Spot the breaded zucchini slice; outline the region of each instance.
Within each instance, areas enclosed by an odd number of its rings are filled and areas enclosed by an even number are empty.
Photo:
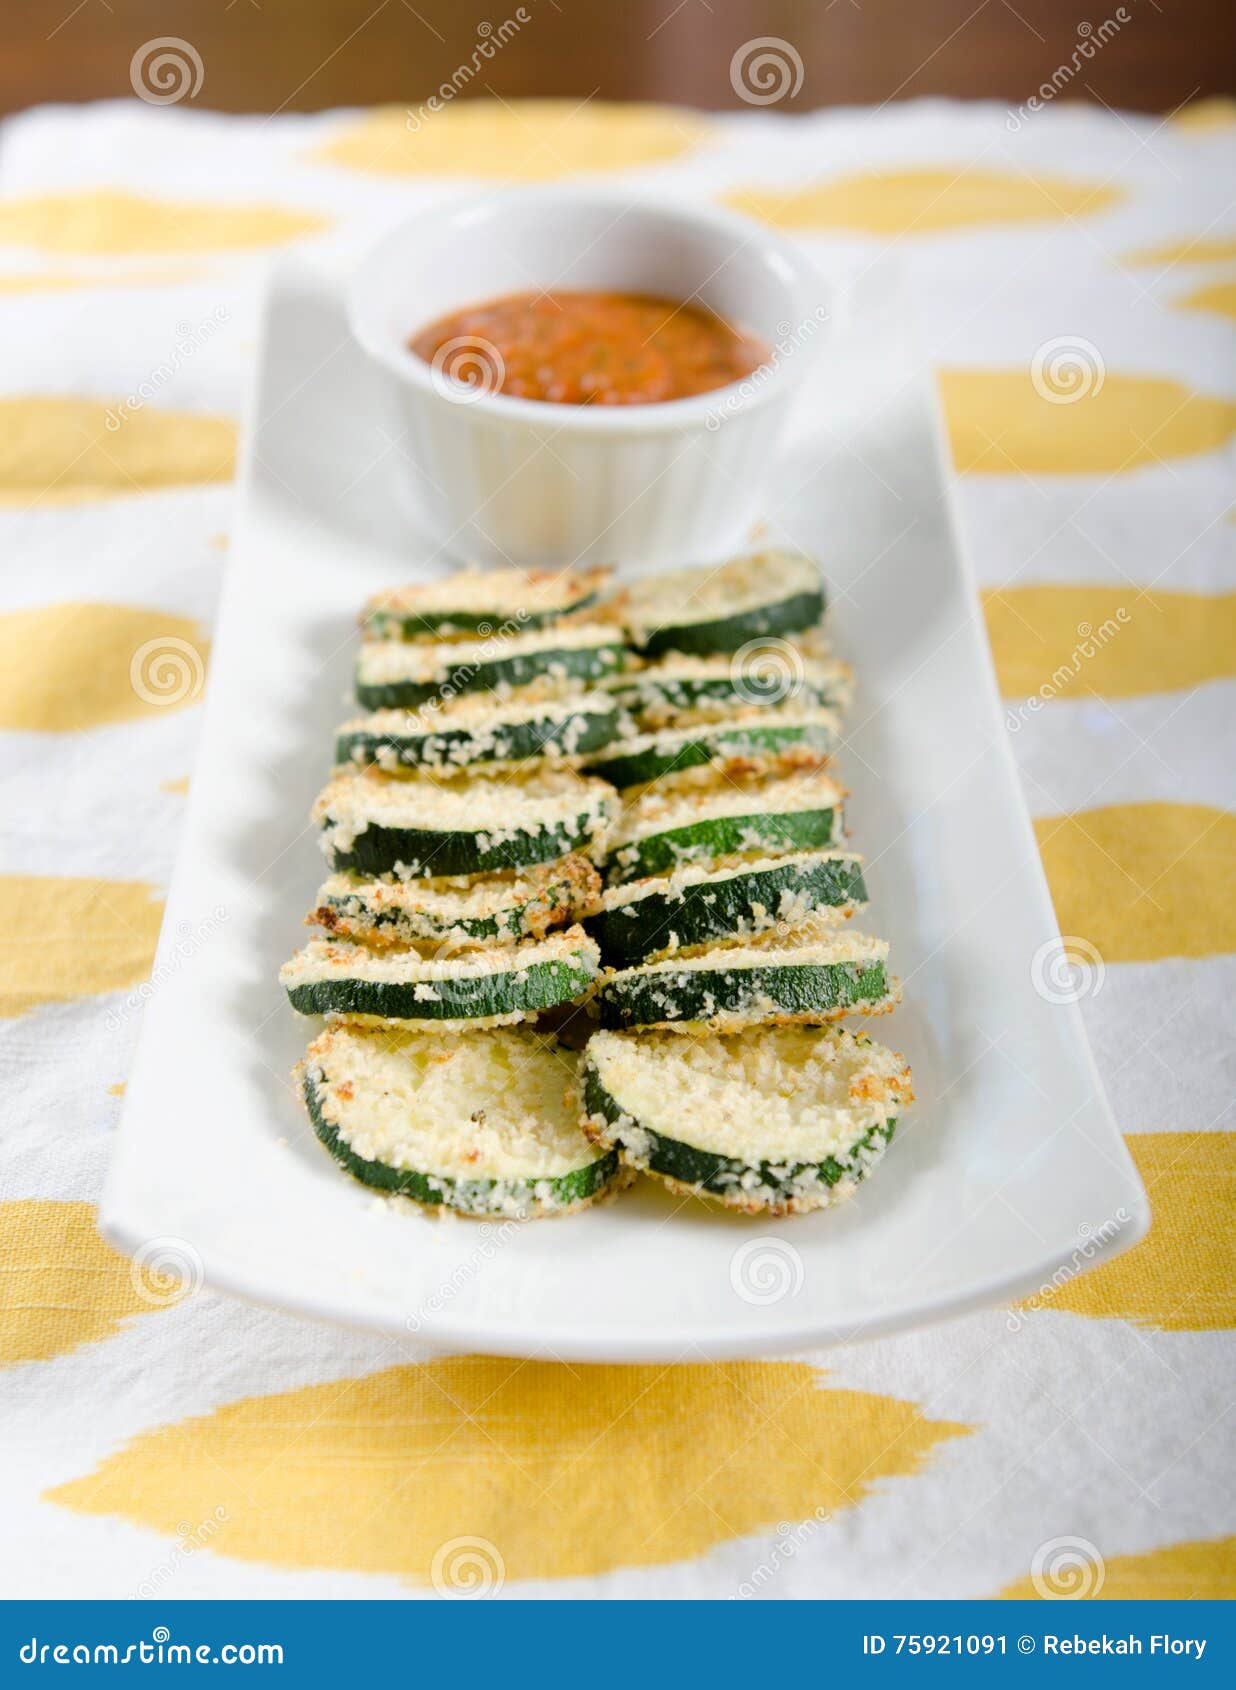
[[[399,878],[473,876],[543,863],[577,850],[599,851],[618,801],[611,786],[562,766],[533,766],[529,771],[502,775],[477,773],[465,779],[437,781],[428,776],[393,777],[369,769],[338,774],[319,796],[312,814],[321,829],[320,842],[331,868],[371,875],[392,874]]]
[[[859,856],[843,851],[799,852],[779,858],[758,858],[717,868],[706,865],[689,865],[664,878],[651,878],[607,889],[583,924],[597,941],[606,965],[621,967],[711,944],[749,942],[761,935],[784,935],[824,916],[843,919],[868,902]]]
[[[331,1027],[311,1044],[297,1074],[316,1134],[343,1168],[370,1187],[469,1215],[526,1218],[561,1215],[583,1207],[625,1180],[614,1149],[594,1147],[581,1130],[578,1054],[560,1049],[555,1040],[523,1028],[451,1036],[340,1024]]]
[[[361,940],[370,945],[444,944],[458,948],[513,943],[523,939],[540,937],[553,928],[575,920],[599,896],[600,878],[595,868],[582,856],[573,855],[529,869],[522,874],[429,882],[372,880],[350,873],[334,875],[319,889],[317,905],[307,919],[342,939]]]
[[[577,927],[515,945],[453,952],[451,947],[391,949],[327,940],[312,941],[280,969],[280,978],[296,1011],[351,1020],[379,1020],[418,1025],[433,1024],[461,1031],[467,1026],[498,1026],[526,1019],[534,1012],[582,996],[599,970],[599,947]]]
[[[373,595],[364,606],[360,623],[368,637],[413,641],[484,637],[509,624],[521,633],[540,629],[595,603],[611,572],[603,567],[583,571],[468,568],[435,580],[390,588]]]
[[[597,624],[569,623],[528,633],[498,634],[486,639],[428,644],[373,640],[362,645],[356,667],[356,699],[364,710],[415,709],[432,701],[444,703],[463,694],[489,691],[506,698],[514,689],[538,683],[543,690],[564,693],[583,690],[586,684],[623,669],[627,650],[616,628]]]
[[[853,1013],[872,1015],[890,1011],[900,999],[900,984],[887,973],[888,942],[844,928],[824,929],[814,925],[775,944],[715,948],[687,957],[672,957],[616,971],[603,978],[595,996],[602,1028],[649,1026],[686,1032],[735,1030],[761,1024],[822,1023]]]
[[[842,808],[845,792],[828,773],[814,770],[777,776],[721,777],[705,769],[694,782],[689,775],[667,789],[647,788],[625,806],[609,837],[605,871],[611,885],[672,871],[689,863],[712,862],[737,855],[768,856],[838,846],[843,839]]]
[[[820,762],[834,751],[840,739],[840,719],[833,710],[818,707],[802,710],[760,709],[726,719],[664,729],[612,744],[586,764],[590,771],[621,789],[642,785],[698,767],[741,761],[754,764],[776,760],[787,762]]]
[[[455,773],[480,764],[517,762],[537,758],[577,761],[609,744],[620,733],[624,714],[615,700],[594,692],[565,700],[554,699],[495,701],[490,694],[465,695],[436,710],[424,707],[418,711],[382,710],[341,725],[336,734],[335,757],[340,765],[376,766],[391,772],[406,768]]]
[[[630,1167],[658,1176],[677,1191],[713,1199],[732,1209],[754,1214],[802,1213],[843,1199],[874,1168],[892,1137],[897,1120],[913,1100],[911,1075],[903,1057],[858,1034],[834,1028],[775,1027],[699,1040],[676,1038],[673,1034],[600,1032],[592,1037],[585,1052],[585,1130],[601,1148],[617,1147]]]
[[[825,594],[818,566],[803,554],[786,550],[767,550],[736,557],[717,567],[693,567],[642,578],[628,587],[618,607],[633,645],[650,658],[669,652],[700,654],[735,651],[759,636],[788,636],[817,622],[824,613]]]
[[[648,730],[723,717],[761,705],[806,709],[818,705],[844,711],[853,700],[853,674],[849,665],[831,658],[806,659],[774,642],[765,645],[758,643],[742,653],[694,656],[670,653],[642,669],[625,672],[603,683],[605,689]]]

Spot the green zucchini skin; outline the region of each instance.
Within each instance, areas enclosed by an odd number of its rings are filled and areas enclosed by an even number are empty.
[[[546,874],[539,887],[528,895],[498,906],[490,915],[437,916],[427,907],[410,914],[395,906],[372,908],[362,888],[337,894],[324,887],[310,919],[330,932],[349,931],[410,944],[440,941],[448,936],[477,942],[512,943],[568,923],[591,892],[588,882],[564,866],[563,875]],[[586,866],[573,859],[579,869]]]
[[[821,858],[804,864],[792,861],[728,878],[684,885],[674,894],[657,890],[655,881],[643,898],[585,918],[584,929],[598,942],[605,964],[620,967],[638,964],[665,947],[668,934],[674,934],[679,949],[708,943],[750,930],[758,908],[775,911],[786,892],[805,902],[807,911],[858,907],[869,899],[858,858]]]
[[[619,731],[620,713],[617,705],[612,712],[573,712],[568,715],[532,717],[525,721],[497,724],[487,730],[482,738],[466,729],[436,729],[423,733],[376,733],[362,728],[338,733],[335,746],[336,763],[364,766],[428,768],[445,771],[459,770],[478,763],[520,761],[549,754],[569,744],[571,756],[587,755],[609,744]]]
[[[765,636],[787,636],[811,626],[822,618],[827,603],[822,585],[819,589],[796,592],[780,600],[711,620],[667,625],[651,631],[641,639],[637,647],[646,657],[657,657],[675,651],[690,655],[734,652],[753,639]]]
[[[417,643],[466,635],[484,638],[510,619],[510,612],[493,611],[488,613],[461,611],[422,612],[407,615],[379,608],[370,612],[365,623],[366,632],[374,637]],[[520,632],[540,630],[596,604],[600,595],[595,591],[591,591],[558,608],[535,612],[524,609],[519,613],[518,624]]]
[[[702,677],[662,677],[650,672],[646,674],[634,674],[608,689],[619,703],[638,717],[653,717],[659,721],[677,712],[695,711],[702,707],[715,706],[746,710],[753,705],[767,704],[772,707],[785,702],[784,681],[780,676],[770,676],[765,684],[754,674],[743,678],[743,691],[739,692],[735,680],[728,676]],[[804,679],[793,690],[793,702],[806,706],[839,708],[847,701],[847,690],[841,685],[831,686]]]
[[[787,852],[827,848],[838,843],[841,830],[840,806],[811,810],[712,817],[621,843],[607,854],[606,875],[609,885],[623,884],[631,880],[671,872],[681,865],[759,849]]]
[[[716,953],[716,968],[664,972],[650,976],[631,971],[617,973],[600,984],[596,999],[601,1027],[608,1030],[653,1025],[669,1026],[708,1021],[719,1015],[752,1016],[764,1019],[832,1017],[861,1006],[879,1004],[888,999],[889,983],[884,963],[773,964],[756,968],[727,968],[724,949]]]
[[[684,734],[677,744],[624,751],[621,743],[607,754],[589,761],[588,771],[621,788],[648,783],[663,776],[735,757],[771,757],[798,747],[824,754],[833,751],[838,737],[835,726],[819,721],[768,721],[703,724]]]
[[[411,930],[398,911],[380,911],[370,918],[373,926],[380,931],[384,929],[413,943],[423,943],[437,935],[443,936],[456,930],[472,940],[502,942],[512,941],[524,936],[526,930],[522,923],[522,906],[512,906],[511,911],[492,916],[460,919],[449,926],[436,929],[434,933]],[[349,917],[358,906],[357,901],[346,898],[324,900],[318,912],[319,924],[330,926],[331,922],[321,922],[321,911]]]
[[[702,1194],[732,1201],[742,1189],[742,1182],[755,1173],[759,1184],[790,1204],[800,1195],[801,1181],[813,1173],[827,1187],[863,1178],[869,1163],[891,1142],[896,1124],[895,1117],[873,1127],[844,1157],[830,1157],[820,1163],[750,1163],[705,1151],[657,1133],[641,1122],[635,1122],[641,1152],[634,1165]],[[606,1122],[606,1137],[620,1146],[624,1144],[624,1123],[633,1120],[609,1094],[585,1054],[584,1077],[584,1103],[589,1117]]]
[[[415,983],[364,980],[344,977],[310,982],[288,989],[288,998],[293,1008],[305,1015],[366,1016],[405,1021],[458,1020],[498,1016],[550,1007],[580,995],[590,984],[594,973],[585,965],[574,967],[563,961],[544,960],[518,969],[513,959],[511,972],[492,975],[435,979],[429,983],[436,995],[434,999],[417,998]]]
[[[511,653],[457,668],[445,679],[428,682],[405,680],[369,684],[356,677],[355,692],[359,704],[367,709],[419,707],[436,698],[449,698],[464,693],[526,686],[544,677],[578,681],[594,681],[623,670],[626,659],[625,647],[618,639],[611,645],[553,648],[533,652]],[[442,649],[449,656],[449,647]]]
[[[429,1206],[440,1205],[471,1214],[508,1213],[510,1202],[524,1200],[528,1209],[563,1210],[593,1197],[615,1178],[619,1165],[617,1150],[609,1150],[593,1162],[554,1179],[523,1182],[480,1180],[458,1181],[362,1158],[343,1141],[336,1126],[323,1113],[317,1087],[310,1073],[306,1073],[303,1084],[305,1104],[316,1135],[336,1161],[363,1184],[384,1192],[403,1195]]]
[[[329,849],[326,857],[335,870],[354,870],[367,875],[398,873],[404,878],[472,875],[536,865],[578,850],[587,852],[593,841],[595,819],[583,814],[573,826],[542,827],[483,843],[489,835],[384,827],[371,824],[355,836],[350,850]]]

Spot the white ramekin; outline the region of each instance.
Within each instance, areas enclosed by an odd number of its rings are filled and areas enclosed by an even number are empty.
[[[407,430],[404,447],[424,520],[444,551],[473,560],[527,565],[614,561],[635,568],[713,559],[744,540],[763,509],[765,486],[792,395],[807,374],[823,339],[824,282],[802,253],[755,223],[712,207],[689,207],[589,187],[509,191],[419,213],[384,239],[355,270],[348,287],[349,321],[360,344],[393,377]],[[512,398],[443,377],[407,348],[411,334],[454,308],[514,292],[558,288],[640,292],[696,301],[775,347],[771,362],[744,382],[697,397],[649,405],[579,407]]]

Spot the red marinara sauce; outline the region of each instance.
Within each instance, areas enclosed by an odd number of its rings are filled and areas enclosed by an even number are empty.
[[[582,291],[548,294],[518,293],[461,309],[431,323],[409,340],[410,349],[426,362],[468,384],[519,398],[574,405],[633,405],[676,400],[721,388],[751,374],[768,358],[769,348],[700,306],[649,295]]]

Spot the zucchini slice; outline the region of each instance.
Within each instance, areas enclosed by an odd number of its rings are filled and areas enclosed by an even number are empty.
[[[737,557],[718,567],[696,567],[650,576],[630,586],[619,608],[633,644],[648,657],[670,652],[701,654],[735,651],[759,636],[788,636],[819,621],[826,607],[823,585],[817,565],[803,554],[784,550],[769,550]]]
[[[645,876],[668,873],[690,862],[713,862],[735,855],[769,856],[831,847],[841,843],[844,790],[829,775],[813,770],[805,773],[737,779],[721,778],[706,770],[697,783],[644,791],[626,806],[611,836],[606,864],[608,882],[618,884]]]
[[[451,772],[482,763],[522,761],[540,756],[576,760],[610,743],[620,730],[623,715],[617,702],[595,692],[567,700],[515,701],[497,704],[487,695],[466,696],[441,709],[415,712],[384,710],[344,724],[336,733],[336,762],[394,770],[409,767]]]
[[[596,1001],[602,1028],[656,1027],[690,1032],[735,1030],[760,1024],[823,1023],[853,1013],[873,1015],[893,1009],[900,997],[900,984],[887,973],[888,943],[851,930],[825,934],[811,927],[774,946],[725,947],[686,957],[678,956],[613,972],[598,987]]]
[[[603,567],[581,572],[512,569],[488,570],[469,568],[437,580],[391,588],[373,595],[364,606],[360,623],[368,637],[413,641],[486,637],[505,625],[524,632],[544,627],[595,603],[611,572]]]
[[[437,950],[379,949],[327,940],[314,940],[281,968],[280,977],[293,1008],[303,1014],[320,1014],[339,1019],[377,1020],[419,1024],[431,1021],[454,1030],[478,1026],[496,1026],[525,1019],[533,1012],[575,998],[586,990],[599,971],[599,948],[576,926],[564,932],[513,946],[465,950],[454,955],[448,943]]]
[[[320,842],[331,868],[370,875],[393,874],[398,878],[472,876],[547,862],[576,850],[591,852],[600,849],[617,797],[607,784],[559,766],[534,766],[529,772],[503,776],[479,773],[465,780],[436,782],[427,776],[394,777],[367,770],[338,774],[320,794],[312,814],[321,827]]]
[[[853,693],[853,674],[848,664],[832,659],[797,660],[772,646],[757,646],[747,654],[690,657],[673,653],[641,670],[621,674],[606,682],[604,688],[648,730],[674,725],[682,720],[712,720],[757,705],[828,706],[842,711],[851,704]]]
[[[762,710],[749,712],[743,717],[664,729],[615,744],[587,764],[589,771],[621,788],[641,785],[694,768],[733,761],[777,759],[818,763],[836,748],[840,734],[840,718],[827,708],[800,711]]]
[[[584,927],[598,942],[604,963],[620,967],[722,941],[748,941],[765,934],[787,933],[825,914],[841,920],[868,901],[859,857],[844,851],[795,853],[781,858],[757,859],[717,869],[691,865],[666,878],[643,880],[610,889],[601,896],[599,910],[585,918]]]
[[[846,1196],[873,1169],[891,1140],[898,1116],[913,1100],[911,1075],[903,1057],[858,1034],[832,1028],[779,1027],[703,1040],[680,1039],[668,1034],[596,1033],[588,1043],[584,1069],[585,1130],[600,1147],[617,1147],[627,1165],[658,1176],[676,1190],[709,1198],[744,1213],[799,1213],[822,1208]]]
[[[318,904],[307,920],[346,940],[361,940],[370,945],[447,944],[460,949],[473,945],[512,944],[521,939],[542,937],[549,930],[577,918],[584,907],[593,902],[601,886],[598,872],[585,858],[575,855],[531,869],[521,876],[496,876],[437,883],[367,880],[351,873],[332,876],[318,892]]]
[[[613,1149],[595,1149],[580,1129],[578,1054],[560,1049],[555,1040],[522,1028],[457,1036],[339,1025],[331,1027],[312,1043],[297,1073],[314,1131],[338,1162],[365,1185],[466,1214],[528,1218],[559,1215],[581,1208],[626,1179]]]
[[[627,657],[624,643],[615,628],[581,623],[527,633],[499,633],[488,639],[429,644],[378,641],[362,644],[356,670],[356,698],[364,710],[413,709],[435,700],[441,705],[463,693],[491,691],[507,697],[512,689],[540,682],[546,689],[564,692],[583,689],[584,684],[621,670]]]

